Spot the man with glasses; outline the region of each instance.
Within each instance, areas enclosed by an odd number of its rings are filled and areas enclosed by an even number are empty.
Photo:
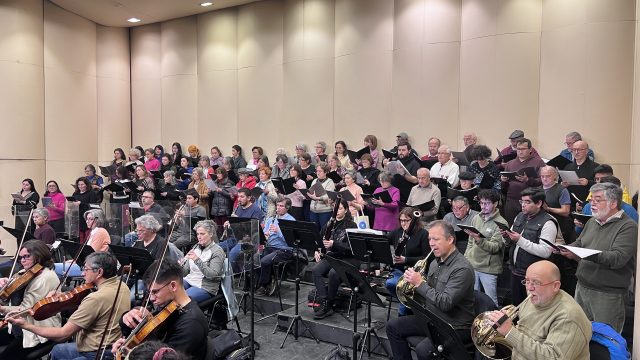
[[[518,316],[520,321],[515,325],[502,311],[494,311],[488,314],[489,319],[494,322],[498,333],[505,337],[506,341],[512,346],[512,359],[552,359],[561,358],[567,360],[589,359],[589,344],[592,335],[591,324],[580,307],[573,298],[561,289],[560,270],[551,262],[544,260],[533,264],[526,270],[526,276],[522,281],[531,297],[520,304]]]
[[[160,204],[155,203],[155,195],[153,191],[147,190],[140,196],[140,208],[130,208],[134,221],[140,217],[147,214],[151,215],[156,219],[158,223],[163,225],[168,221],[170,217]],[[124,242],[125,246],[132,246],[138,240],[136,232],[132,231],[124,236]]]
[[[578,141],[582,141],[581,133],[574,131],[567,134],[565,138],[565,142],[566,148],[561,151],[559,155],[560,155],[571,161],[574,161],[573,148],[574,143]],[[592,149],[588,149],[587,154],[588,158],[593,161],[596,158]]]
[[[44,338],[58,342],[63,342],[75,335],[76,342],[61,343],[53,347],[51,354],[51,360],[85,359],[89,360],[99,358],[101,353],[100,344],[105,348],[105,358],[111,358],[108,348],[122,336],[116,320],[131,308],[128,296],[128,289],[117,275],[117,261],[114,256],[106,252],[96,252],[87,256],[82,271],[85,282],[96,286],[97,290],[84,298],[77,309],[63,327],[44,327],[28,323],[21,317],[10,319],[11,323]]]
[[[456,234],[462,234],[462,230],[456,224],[472,225],[472,220],[479,212],[470,208],[469,200],[463,196],[457,196],[452,200],[451,205],[452,212],[447,213],[443,218],[443,220],[451,224],[454,228]],[[467,236],[460,237],[456,236],[456,247],[463,255],[467,248]]]
[[[512,178],[502,175],[501,179],[502,192],[506,194],[506,200],[503,213],[503,217],[511,224],[512,224],[516,216],[520,211],[520,204],[521,194],[524,189],[541,185],[539,177],[539,169],[546,165],[538,156],[534,156],[532,152],[532,145],[530,139],[522,138],[517,141],[516,151],[518,156],[504,165],[505,172],[515,172],[516,176]],[[527,172],[527,168],[534,169]]]
[[[489,297],[498,305],[497,290],[497,283],[498,275],[502,273],[503,269],[504,245],[500,231],[497,222],[507,227],[507,222],[500,215],[497,207],[500,197],[498,193],[492,190],[485,189],[477,193],[481,208],[481,212],[473,217],[470,224],[480,231],[484,238],[468,230],[464,231],[469,235],[469,240],[464,255],[474,268],[475,278],[475,284],[474,289],[480,292],[480,286]]]
[[[166,322],[162,324],[151,339],[164,342],[172,348],[191,356],[192,359],[200,360],[205,358],[206,350],[208,327],[205,316],[197,303],[188,296],[183,286],[183,270],[178,263],[169,259],[165,259],[160,262],[156,261],[144,274],[145,283],[149,289],[149,299],[155,310],[160,311],[173,301],[180,307]],[[141,320],[150,313],[147,309],[137,307],[124,314],[120,320],[120,326],[124,336],[128,336]],[[114,354],[123,345],[125,337],[123,337],[114,344],[112,348]]]
[[[591,208],[593,217],[585,225],[578,239],[569,245],[601,251],[600,253],[581,259],[571,252],[561,251],[561,255],[579,262],[576,273],[578,280],[576,288],[575,299],[583,309],[590,320],[609,324],[620,333],[622,331],[625,319],[625,308],[627,304],[629,289],[635,268],[635,256],[637,248],[637,239],[638,231],[637,224],[627,216],[621,208],[622,200],[622,191],[620,187],[614,184],[604,182],[591,186]]]
[[[574,158],[574,161],[566,166],[563,170],[570,171],[575,171],[578,177],[578,185],[569,185],[569,183],[565,181],[560,182],[563,186],[568,188],[569,192],[573,194],[582,200],[587,199],[589,192],[589,187],[595,183],[594,178],[596,168],[599,164],[588,158],[587,154],[589,147],[585,141],[576,141],[573,145],[572,150]],[[572,198],[572,208],[575,208],[576,200]]]
[[[442,145],[438,150],[437,156],[439,161],[433,165],[430,170],[430,174],[432,178],[445,179],[450,187],[454,188],[458,186],[459,180],[459,165],[451,160],[451,152],[450,148],[446,145]]]
[[[441,193],[439,188],[430,181],[430,171],[425,168],[419,168],[416,173],[417,185],[413,186],[411,189],[406,202],[408,206],[418,207],[418,206],[430,201],[434,200],[434,207],[428,211],[423,211],[421,219],[425,224],[434,219],[439,209],[441,201]]]
[[[543,209],[546,194],[542,190],[535,188],[530,188],[522,191],[520,203],[522,211],[516,217],[510,230],[502,230],[501,234],[509,243],[509,258],[511,266],[511,278],[512,304],[518,304],[526,298],[526,288],[520,283],[524,278],[526,270],[533,263],[550,257],[553,249],[539,239],[543,239],[551,243],[555,243],[558,233],[558,225],[556,220]]]

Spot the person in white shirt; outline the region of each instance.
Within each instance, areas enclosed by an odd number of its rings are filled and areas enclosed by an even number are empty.
[[[459,167],[456,163],[451,160],[451,152],[450,148],[446,145],[442,145],[438,150],[438,162],[433,165],[430,171],[431,178],[441,178],[446,179],[450,186],[450,187],[454,188],[458,186],[459,180]]]

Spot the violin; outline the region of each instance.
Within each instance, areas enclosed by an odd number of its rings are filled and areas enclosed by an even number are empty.
[[[45,298],[39,301],[31,308],[32,316],[35,320],[40,321],[47,319],[62,311],[74,309],[78,307],[84,298],[92,292],[94,288],[94,285],[90,283],[86,283],[75,288],[65,293],[48,297]]]
[[[38,275],[42,272],[43,268],[42,264],[35,264],[30,268],[23,273],[15,277],[11,280],[4,286],[0,292],[0,300],[7,302],[13,294],[20,290],[24,288]]]
[[[132,331],[123,344],[118,350],[116,354],[116,360],[122,360],[126,357],[127,353],[135,347],[143,342],[163,325],[171,315],[180,309],[180,305],[174,301],[172,301],[155,315],[145,317]]]

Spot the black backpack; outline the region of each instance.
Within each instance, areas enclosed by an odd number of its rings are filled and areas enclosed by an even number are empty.
[[[324,359],[325,360],[349,360],[351,359],[349,353],[346,348],[345,348],[341,345],[337,345],[336,347],[332,349],[329,353]]]

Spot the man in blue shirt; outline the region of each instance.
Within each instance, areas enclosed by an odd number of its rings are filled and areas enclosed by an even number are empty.
[[[575,160],[573,154],[572,150],[573,148],[573,144],[578,141],[583,141],[580,133],[574,131],[567,134],[565,138],[565,144],[567,147],[560,152],[560,155],[564,157],[569,160],[573,161]],[[594,161],[594,153],[592,149],[588,149],[587,156],[590,160]]]
[[[260,262],[260,269],[255,270],[257,277],[257,286],[256,295],[272,295],[275,290],[275,286],[269,286],[269,284],[275,285],[275,281],[271,281],[273,264],[291,259],[293,256],[293,249],[289,247],[279,226],[278,219],[294,221],[294,217],[288,213],[291,206],[291,200],[280,195],[276,200],[276,216],[265,219],[264,224],[263,231],[267,240]]]
[[[239,231],[247,226],[231,226],[229,221],[226,221],[223,225],[225,229],[229,229],[227,238],[221,238],[220,245],[227,255],[231,262],[234,272],[241,272],[243,264],[242,260],[241,247],[238,243],[238,237],[241,238],[243,234]],[[238,190],[238,204],[231,217],[233,217],[262,220],[262,212],[259,207],[255,202],[250,190],[246,188],[242,188]],[[251,225],[249,225],[246,232],[251,233]],[[253,234],[246,234],[250,236]]]

